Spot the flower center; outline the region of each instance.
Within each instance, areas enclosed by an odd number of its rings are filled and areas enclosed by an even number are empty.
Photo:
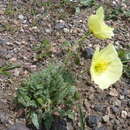
[[[101,61],[101,62],[96,63],[95,68],[95,72],[98,73],[98,74],[103,72],[106,71],[109,65],[109,63],[105,61]]]

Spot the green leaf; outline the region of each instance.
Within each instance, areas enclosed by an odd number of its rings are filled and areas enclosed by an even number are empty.
[[[37,98],[37,102],[41,105],[43,104],[43,99],[41,98]]]
[[[53,120],[53,116],[48,112],[44,113],[44,123],[47,130],[50,130]]]
[[[64,41],[62,45],[61,44],[61,48],[67,50],[72,46],[71,42],[67,41]]]
[[[10,76],[11,73],[9,72],[4,71],[0,70],[0,74],[3,75]]]
[[[32,122],[37,129],[39,129],[40,126],[39,125],[38,115],[37,114],[33,112],[32,115]]]
[[[81,109],[81,107],[82,106],[78,105],[80,117],[80,130],[85,130],[85,118],[84,114]]]
[[[9,76],[11,73],[7,71],[17,68],[18,68],[21,66],[19,65],[7,64],[7,65],[0,67],[0,74]]]
[[[126,53],[126,59],[130,61],[130,51]]]
[[[77,7],[74,9],[76,10],[75,13],[78,14],[80,13],[80,9],[81,8]]]
[[[119,49],[118,52],[119,57],[121,58],[122,62],[129,62],[130,60],[130,51],[129,50]]]
[[[80,0],[80,4],[84,5],[82,6],[86,6],[90,7],[94,5],[95,1],[96,0]]]
[[[125,12],[125,15],[126,17],[130,17],[130,10],[129,10]]]
[[[130,65],[128,64],[130,61],[130,51],[129,50],[119,49],[118,52],[119,57],[120,57],[122,62],[124,65],[123,64],[123,69],[124,73],[123,73],[125,77],[130,78]]]
[[[75,118],[75,114],[76,113],[72,112],[72,110],[69,110],[65,112],[65,116],[66,116],[71,119],[74,120]]]
[[[52,47],[50,42],[48,42],[50,41],[46,39],[42,41],[37,45],[37,46],[33,48],[34,49],[32,50],[37,52],[36,58],[40,60],[49,56],[51,56],[52,53],[51,48]]]
[[[64,81],[70,83],[70,84],[74,84],[74,82],[75,82],[73,77],[71,73],[63,70],[63,77]]]
[[[130,78],[130,65],[124,65],[124,73],[127,78],[129,78]],[[130,79],[128,79],[128,80],[129,80]]]

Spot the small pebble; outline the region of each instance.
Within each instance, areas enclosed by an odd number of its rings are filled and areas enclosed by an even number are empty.
[[[69,31],[69,29],[67,28],[65,28],[63,29],[65,33],[68,33]]]
[[[116,89],[115,88],[111,88],[110,93],[109,91],[109,95],[116,97],[118,96],[118,93]]]
[[[64,28],[65,26],[65,24],[63,23],[58,23],[55,25],[55,29],[59,30]]]
[[[92,128],[97,126],[101,120],[101,117],[99,116],[93,115],[91,115],[87,117],[86,120],[87,125]]]
[[[23,20],[22,24],[23,22],[25,24],[27,21],[28,20]]]
[[[45,29],[46,33],[51,33],[53,31],[50,29]]]
[[[129,92],[127,88],[123,88],[122,94],[125,96],[127,96]]]
[[[0,122],[4,123],[2,124],[7,124],[8,122],[9,115],[8,114],[4,112],[0,112]]]
[[[23,18],[25,17],[21,14],[17,17],[21,20],[25,19]]]
[[[121,100],[124,99],[124,95],[120,95],[120,98]]]
[[[67,130],[74,130],[73,125],[72,127],[72,123],[68,122],[67,123]]]
[[[0,45],[6,44],[8,41],[6,40],[0,39]]]
[[[122,111],[121,113],[121,117],[125,119],[126,119],[127,115],[127,112],[126,111]]]
[[[112,106],[112,112],[115,114],[119,112],[119,108],[114,106]]]
[[[17,60],[17,58],[13,57],[10,59],[8,59],[12,62],[16,62]]]
[[[103,115],[103,122],[108,123],[109,121],[109,115],[105,115],[104,117]]]
[[[94,51],[92,48],[86,48],[83,52],[83,56],[87,59],[91,59],[93,55]]]
[[[121,105],[123,107],[127,107],[127,100],[122,100]]]
[[[128,100],[127,103],[128,107],[130,107],[130,100]]]
[[[101,104],[97,104],[94,106],[94,110],[100,112],[102,112],[104,108],[105,107]]]
[[[121,106],[121,101],[117,99],[117,101],[116,99],[113,103],[113,105],[117,106]]]

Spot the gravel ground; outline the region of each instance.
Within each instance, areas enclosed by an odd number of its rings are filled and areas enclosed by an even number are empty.
[[[80,5],[74,3],[70,5],[68,4],[64,5],[58,4],[58,0],[56,0],[54,5],[46,6],[42,6],[32,0],[14,0],[12,5],[8,0],[4,0],[0,2],[0,67],[4,66],[8,64],[19,65],[14,69],[10,70],[11,74],[8,78],[8,76],[0,75],[0,130],[6,130],[8,127],[8,130],[29,130],[24,125],[26,122],[24,117],[19,117],[21,110],[17,111],[18,112],[14,111],[14,107],[13,100],[16,90],[23,79],[29,76],[30,73],[37,71],[44,67],[48,64],[52,62],[62,61],[65,56],[61,47],[66,40],[76,45],[78,40],[88,31],[87,24],[87,20],[88,16],[94,12],[97,6],[89,7],[81,7],[80,13],[75,13],[75,7]],[[128,78],[121,77],[121,80],[108,89],[104,91],[100,90],[96,85],[91,82],[89,72],[83,70],[89,70],[91,61],[88,52],[87,48],[91,48],[93,50],[98,44],[102,47],[107,45],[109,43],[113,43],[118,48],[130,49],[129,47],[130,43],[130,18],[124,18],[121,13],[115,20],[111,19],[107,20],[108,24],[115,28],[115,36],[110,40],[99,40],[94,37],[90,35],[80,43],[83,45],[81,52],[84,54],[80,58],[80,64],[74,64],[73,59],[69,64],[69,65],[75,74],[77,78],[77,88],[81,95],[80,103],[83,105],[82,110],[84,114],[85,118],[85,130],[130,130],[130,82]],[[65,120],[55,121],[54,124],[59,126],[56,130],[79,130],[79,114],[78,110],[75,110],[77,116],[72,123]],[[38,59],[37,56],[39,52],[33,49],[40,44],[44,40],[48,40],[51,45],[51,55],[43,58]],[[129,10],[130,8],[130,3],[125,4],[121,1],[114,3],[117,1],[105,1],[97,1],[97,5],[103,5],[106,9],[117,8],[120,4],[124,9]],[[47,50],[44,49],[42,53],[46,53]],[[109,11],[105,10],[109,17]]]

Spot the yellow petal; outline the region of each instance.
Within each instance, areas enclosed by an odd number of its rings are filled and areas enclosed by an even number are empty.
[[[104,12],[103,7],[101,7],[96,11],[96,15],[93,15],[89,16],[88,21],[88,25],[90,32],[91,32],[95,35],[94,36],[100,39],[104,39],[111,38],[113,35],[114,37],[113,29],[114,31],[114,29],[105,24],[104,17]]]
[[[100,23],[102,23],[98,20],[100,19],[95,15],[91,15],[90,17],[89,15],[88,22],[88,26],[90,31],[94,33],[95,32],[99,32],[97,31],[101,30],[101,28],[102,28]]]
[[[99,20],[104,20],[104,11],[103,7],[100,7],[96,12],[96,16],[97,16],[101,19]]]
[[[96,50],[92,60],[92,62],[90,70],[92,80],[97,84],[98,84],[101,89],[105,89],[107,88],[118,80],[119,80],[122,74],[123,66],[113,45],[111,44],[108,45],[108,46],[100,51],[96,52],[98,51]]]

